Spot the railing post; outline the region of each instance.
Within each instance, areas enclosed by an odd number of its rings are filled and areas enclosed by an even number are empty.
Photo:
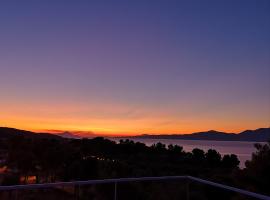
[[[15,200],[18,200],[18,190],[13,191],[15,192]]]
[[[117,200],[117,182],[114,182],[114,200]]]
[[[76,186],[75,184],[74,187],[75,200],[79,200],[80,198],[80,185]]]
[[[77,195],[76,188],[76,184],[74,184],[74,199],[77,200]]]
[[[81,199],[80,198],[80,185],[78,185],[78,195],[77,200]]]
[[[188,177],[186,179],[186,200],[190,200],[190,181]]]

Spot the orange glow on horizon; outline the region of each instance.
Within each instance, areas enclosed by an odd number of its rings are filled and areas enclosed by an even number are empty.
[[[1,124],[1,126],[10,127],[20,129],[27,130],[39,133],[47,133],[56,134],[66,132],[70,132],[74,134],[86,137],[105,136],[134,136],[144,134],[151,134],[155,135],[162,134],[190,134],[195,132],[199,132],[213,130],[225,132],[230,133],[239,133],[245,130],[250,129],[254,129],[268,127],[267,125],[263,126],[257,126],[251,127],[251,126],[235,127],[235,129],[215,128],[207,128],[207,124],[201,124],[197,126],[197,128],[193,128],[183,127],[181,130],[181,127],[173,127],[139,128],[132,130],[132,128],[126,128],[127,131],[123,130],[123,127],[116,126],[107,128],[92,127],[92,128],[86,126],[60,125],[54,125],[56,126],[51,125],[45,126],[47,125],[41,123],[33,126],[33,124],[28,125],[24,123],[20,124],[17,122],[15,123],[11,123]],[[140,127],[143,127],[142,123]]]
[[[169,106],[163,108],[155,107],[133,107],[114,102],[110,104],[94,102],[90,105],[77,103],[62,103],[56,102],[48,104],[34,104],[10,102],[9,102],[1,108],[0,126],[10,127],[38,132],[49,132],[54,133],[55,130],[65,132],[65,131],[76,132],[80,134],[99,136],[127,136],[145,134],[186,134],[203,131],[214,130],[232,133],[237,133],[249,129],[255,129],[263,127],[269,127],[268,112],[264,115],[260,113],[260,116],[253,114],[252,110],[247,113],[236,109],[232,109],[222,113],[216,112],[210,112],[202,114],[183,109],[180,110]]]

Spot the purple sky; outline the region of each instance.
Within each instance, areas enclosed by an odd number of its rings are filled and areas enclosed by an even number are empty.
[[[212,129],[236,132],[244,129],[270,126],[270,1],[262,0],[176,1],[57,1],[27,1],[8,1],[0,3],[0,108],[2,113],[0,117],[0,125],[37,130],[50,129],[89,131],[100,133],[153,133],[189,132]]]

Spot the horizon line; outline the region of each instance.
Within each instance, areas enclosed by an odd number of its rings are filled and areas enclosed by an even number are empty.
[[[26,131],[30,131],[36,133],[45,133],[49,134],[58,135],[66,133],[69,133],[75,136],[86,137],[125,137],[125,136],[129,137],[133,137],[147,135],[157,135],[155,136],[164,135],[188,135],[196,133],[207,132],[216,132],[228,134],[239,134],[245,131],[252,130],[256,130],[266,128],[270,128],[270,126],[268,127],[260,127],[253,129],[243,129],[242,131],[238,132],[229,132],[211,129],[200,131],[196,131],[189,133],[142,133],[107,133],[103,132],[97,133],[92,131],[72,130],[49,129],[26,129],[13,127],[1,126],[0,128],[10,128],[22,130]]]

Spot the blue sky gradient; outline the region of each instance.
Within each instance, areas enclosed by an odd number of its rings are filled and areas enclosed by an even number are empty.
[[[92,131],[99,133],[118,133],[122,134],[188,132],[213,129],[235,132],[249,128],[266,127],[270,125],[270,1],[264,0],[174,1],[57,1],[8,1],[0,3],[0,90],[1,94],[0,105],[3,114],[0,118],[0,124],[36,130],[45,129]]]

